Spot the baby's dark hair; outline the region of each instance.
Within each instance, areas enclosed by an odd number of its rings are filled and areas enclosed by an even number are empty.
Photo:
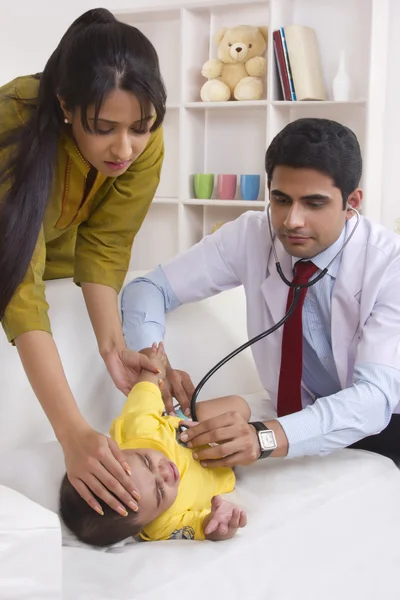
[[[78,493],[69,481],[66,473],[61,483],[60,494],[60,516],[63,522],[70,531],[81,541],[92,546],[103,547],[113,545],[139,533],[142,527],[139,523],[138,514],[128,508],[128,516],[124,517],[120,515],[95,496],[97,501],[101,503],[104,512],[103,516],[95,512]]]

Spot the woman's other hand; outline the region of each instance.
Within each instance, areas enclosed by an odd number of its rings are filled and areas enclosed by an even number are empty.
[[[117,388],[127,396],[137,381],[143,368],[155,374],[160,371],[152,363],[150,359],[144,354],[125,348],[119,351],[114,350],[103,356],[107,369]]]

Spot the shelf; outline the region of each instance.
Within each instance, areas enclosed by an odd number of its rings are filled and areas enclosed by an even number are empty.
[[[380,218],[380,190],[382,178],[383,133],[385,60],[380,58],[385,52],[388,31],[386,26],[387,4],[390,0],[230,0],[171,0],[163,6],[160,0],[141,2],[142,7],[116,11],[119,19],[138,27],[152,42],[159,56],[161,72],[167,89],[167,108],[164,126],[165,153],[160,182],[154,200],[135,243],[133,258],[138,268],[152,268],[180,251],[186,250],[221,223],[231,222],[247,211],[265,212],[269,200],[265,169],[265,153],[275,136],[291,122],[303,118],[322,118],[340,122],[354,131],[360,143],[365,164],[362,182],[366,200],[366,215]],[[269,47],[266,53],[267,71],[261,100],[247,101],[203,102],[199,96],[206,79],[201,73],[204,62],[217,57],[215,34],[220,28],[234,27],[240,23],[247,23],[257,26],[268,26],[270,33]],[[295,23],[312,27],[316,32],[326,92],[327,101],[284,101],[277,72],[271,34],[274,30]],[[351,101],[334,101],[332,83],[337,72],[341,51],[345,52],[348,73],[351,80]],[[257,201],[243,201],[240,189],[240,174],[260,174],[260,190]],[[211,199],[195,199],[194,178],[195,173],[214,173],[214,187]],[[218,196],[218,174],[237,174],[236,200],[220,200]],[[156,244],[153,234],[159,231]]]
[[[204,110],[207,109],[234,108],[234,109],[245,108],[266,107],[268,103],[268,100],[248,101],[239,101],[231,100],[233,101],[219,102],[188,102],[184,104],[184,108]]]
[[[155,196],[153,200],[153,204],[175,205],[177,205],[179,202],[178,198],[170,197],[159,197]]]
[[[189,199],[183,201],[183,205],[200,206],[210,206],[227,207],[225,208],[234,207],[244,207],[265,208],[265,202],[263,201],[230,200],[206,199]]]
[[[366,100],[344,101],[285,101],[271,101],[272,106],[275,106],[287,108],[291,108],[312,107],[312,108],[328,106],[340,107],[353,107],[362,107],[366,106]]]

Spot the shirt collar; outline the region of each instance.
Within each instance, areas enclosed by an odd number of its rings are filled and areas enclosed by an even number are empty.
[[[62,142],[69,156],[82,174],[86,177],[90,170],[91,166],[89,162],[85,159],[79,150],[73,138],[66,132],[62,132]]]
[[[333,262],[329,267],[328,273],[332,278],[336,278],[337,272],[338,271],[342,255],[342,253],[338,254],[343,245],[345,241],[346,231],[347,222],[339,237],[333,244],[317,255],[311,259],[313,263],[317,266],[319,270],[325,269],[334,258],[336,255],[336,258]],[[297,257],[292,257],[292,264],[293,270],[298,259]]]

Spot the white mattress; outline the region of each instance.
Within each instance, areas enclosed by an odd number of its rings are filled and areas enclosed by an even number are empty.
[[[194,600],[214,599],[295,600],[400,600],[400,579],[398,568],[400,561],[400,521],[399,517],[400,485],[399,472],[391,461],[380,456],[360,451],[344,450],[324,458],[310,458],[288,461],[267,460],[250,469],[238,469],[236,500],[248,508],[248,526],[233,540],[221,543],[181,541],[133,544],[106,552],[76,547],[63,548],[64,600],[171,600],[179,596]]]
[[[59,485],[65,468],[62,453],[24,375],[16,351],[0,337],[0,391],[6,402],[0,402],[0,485],[17,490],[26,497],[23,505],[6,492],[0,495],[0,600],[57,600],[63,562],[64,600],[175,600],[177,596],[197,600],[400,600],[400,518],[400,472],[389,459],[360,451],[344,450],[323,458],[310,458],[291,461],[268,459],[246,469],[238,469],[237,499],[248,511],[248,526],[233,540],[221,543],[181,541],[134,544],[104,552],[77,546],[61,546],[57,519],[51,511],[57,510]],[[83,414],[94,427],[106,431],[123,404],[123,397],[113,385],[99,356],[80,290],[69,281],[49,282],[47,296],[52,308],[52,325],[67,376]],[[246,339],[244,291],[238,288],[204,302],[185,306],[168,316],[168,352],[173,364],[190,372],[196,382],[221,358]],[[257,392],[260,388],[251,357],[249,353],[238,356],[211,379],[204,391],[205,398],[230,393]],[[187,353],[187,338],[197,341]],[[28,498],[48,509],[43,513]],[[261,418],[263,414],[253,411],[253,419]],[[64,544],[71,544],[71,538],[64,537]],[[254,408],[265,409],[263,402]]]

